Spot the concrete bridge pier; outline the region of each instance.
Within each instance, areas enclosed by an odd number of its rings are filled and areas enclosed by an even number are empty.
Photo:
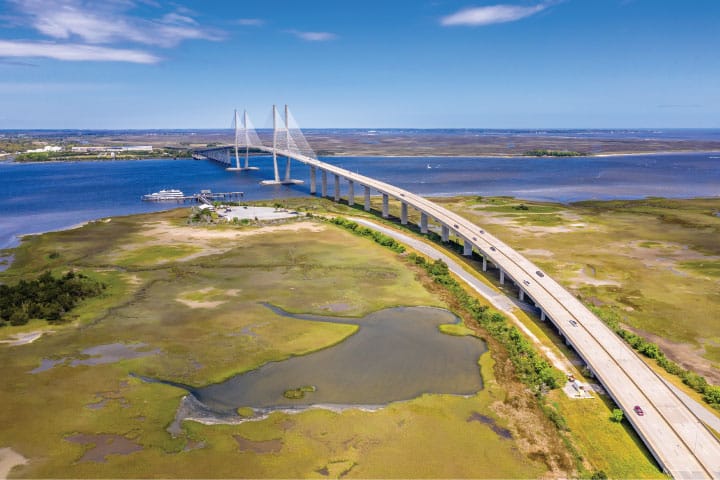
[[[427,234],[428,232],[428,217],[426,213],[422,212],[421,211],[420,226],[419,224],[420,228],[422,234]]]
[[[310,168],[310,194],[314,196],[317,192],[317,188],[316,167],[312,166]]]
[[[501,268],[500,270],[500,284],[504,284],[505,282],[505,273]]]
[[[468,240],[464,240],[464,243],[463,256],[472,256],[472,243]]]
[[[546,322],[546,316],[545,311],[541,309],[540,312],[540,320],[544,322],[545,320]]]
[[[403,225],[407,225],[408,221],[408,204],[402,201],[401,206],[401,224]]]
[[[340,200],[340,179],[339,175],[335,174],[334,177],[334,201],[337,202]]]
[[[525,296],[525,292],[521,289],[519,291],[519,299],[520,301],[524,301]]]
[[[485,255],[483,255],[483,258],[482,271],[485,272],[487,271],[487,256]]]
[[[389,197],[387,194],[383,194],[382,197],[382,218],[388,218],[389,216]]]
[[[370,187],[366,186],[364,186],[364,210],[366,211],[370,211],[371,209],[370,196]]]
[[[443,243],[447,243],[449,240],[449,227],[446,225],[442,225],[441,232],[441,238]]]
[[[327,171],[322,169],[321,174],[321,195],[323,198],[327,197]]]
[[[353,206],[355,202],[354,203],[355,198],[354,191],[354,183],[352,180],[348,180],[348,204],[349,206]]]

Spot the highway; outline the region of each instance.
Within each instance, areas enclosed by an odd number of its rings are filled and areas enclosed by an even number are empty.
[[[541,308],[546,317],[550,319],[583,359],[617,404],[623,409],[626,417],[665,471],[675,478],[720,478],[720,443],[672,389],[636,355],[634,351],[576,298],[551,278],[518,252],[470,221],[420,196],[386,183],[341,168],[295,152],[275,150],[278,155],[287,157],[360,185],[368,187],[417,209],[465,240],[496,266]],[[645,413],[639,416],[633,409],[638,405]],[[273,148],[258,147],[269,153],[273,153]]]

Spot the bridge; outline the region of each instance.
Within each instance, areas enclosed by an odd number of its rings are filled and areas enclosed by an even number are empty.
[[[428,234],[430,220],[440,227],[442,242],[449,242],[451,234],[462,242],[464,256],[470,256],[475,252],[481,256],[483,272],[490,267],[498,273],[500,284],[511,282],[517,286],[520,299],[536,304],[542,321],[550,321],[569,345],[575,350],[618,406],[664,471],[675,478],[720,478],[720,442],[669,386],[620,338],[574,296],[522,255],[488,232],[464,218],[418,195],[384,182],[320,161],[310,147],[286,107],[284,120],[273,105],[273,125],[272,146],[264,145],[249,125],[246,112],[242,128],[235,120],[235,145],[199,150],[197,154],[235,169],[239,168],[238,150],[245,148],[245,168],[248,168],[248,151],[263,152],[273,156],[274,178],[263,182],[267,184],[293,184],[301,182],[291,178],[291,160],[310,168],[310,193],[320,195],[328,198],[328,177],[332,180],[334,201],[341,201],[340,182],[347,182],[347,203],[352,206],[356,201],[356,190],[361,192],[365,211],[371,210],[370,198],[373,192],[382,196],[382,218],[389,218],[389,202],[391,198],[399,202],[401,207],[400,222],[405,226],[408,222],[408,211],[411,207],[420,213],[420,233]],[[285,157],[284,174],[281,179],[278,160]],[[636,405],[643,409],[643,416],[635,412]],[[236,152],[234,168],[231,153]]]

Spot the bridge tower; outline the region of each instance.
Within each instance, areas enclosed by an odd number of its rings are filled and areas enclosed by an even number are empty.
[[[229,171],[237,171],[258,170],[258,167],[253,167],[249,166],[249,152],[251,143],[259,144],[259,140],[251,139],[251,135],[250,131],[252,128],[252,136],[257,137],[250,123],[246,109],[243,113],[242,129],[240,127],[239,116],[236,108],[234,112],[233,125],[235,132],[234,144],[235,158],[235,166],[226,168]],[[242,143],[245,147],[245,160],[243,168],[240,166],[239,151],[240,141],[241,135],[242,137]]]
[[[291,155],[298,153],[299,149],[291,134],[290,125],[290,117],[288,108],[285,104],[285,116],[284,120],[280,118],[276,105],[273,105],[272,110],[273,132],[273,141],[272,152],[273,158],[274,180],[263,180],[260,184],[267,185],[284,185],[301,184],[305,181],[291,178]],[[281,180],[278,162],[278,155],[285,156],[286,160],[284,175]]]

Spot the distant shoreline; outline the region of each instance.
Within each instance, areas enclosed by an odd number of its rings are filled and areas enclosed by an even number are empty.
[[[628,152],[594,153],[567,156],[559,155],[535,155],[513,154],[456,154],[440,153],[418,154],[342,154],[322,154],[317,157],[342,158],[430,158],[434,157],[451,158],[523,158],[552,159],[597,158],[633,156],[704,154],[720,154],[720,150],[666,150],[664,151],[642,151]],[[181,160],[190,160],[192,157],[180,157],[176,158],[162,157],[144,157],[140,158],[86,158],[82,159],[68,158],[54,160],[32,161],[18,161],[11,158],[0,162],[26,165],[31,164],[72,163],[93,162],[141,161],[156,160],[176,161]]]

